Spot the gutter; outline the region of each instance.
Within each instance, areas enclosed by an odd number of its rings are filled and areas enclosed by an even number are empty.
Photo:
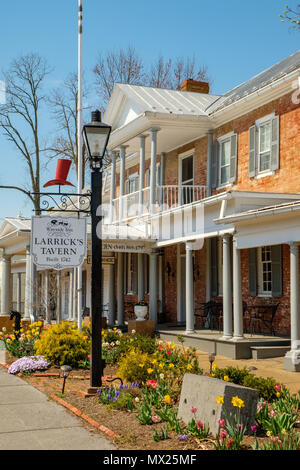
[[[300,210],[300,201],[293,203],[289,203],[289,205],[284,207],[280,206],[273,206],[269,208],[263,209],[257,209],[250,212],[252,213],[244,213],[238,214],[234,216],[220,217],[218,219],[214,219],[215,224],[224,224],[237,222],[239,221],[255,219],[261,217],[268,216],[272,216],[284,213],[294,212],[295,211]]]

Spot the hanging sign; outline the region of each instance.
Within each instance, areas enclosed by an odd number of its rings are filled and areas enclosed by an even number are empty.
[[[41,268],[60,270],[67,268],[77,267],[82,264],[86,256],[87,242],[86,218],[68,217],[32,216],[31,243],[31,253],[34,264]]]

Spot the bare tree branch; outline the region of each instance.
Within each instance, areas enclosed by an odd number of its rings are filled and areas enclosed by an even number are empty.
[[[6,103],[0,106],[0,125],[6,138],[13,143],[17,151],[24,159],[26,163],[30,178],[32,192],[40,193],[40,153],[41,151],[39,139],[39,112],[41,103],[45,100],[42,90],[43,81],[50,71],[46,61],[37,54],[30,54],[13,60],[9,69],[4,75],[6,86]],[[39,195],[31,196],[29,191],[23,188],[15,186],[4,186],[7,188],[19,190],[29,196],[37,213],[39,212]],[[30,148],[30,141],[33,142]]]

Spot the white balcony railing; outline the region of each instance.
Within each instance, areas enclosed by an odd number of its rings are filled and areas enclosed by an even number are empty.
[[[154,213],[162,212],[188,204],[202,200],[207,196],[207,186],[181,185],[167,185],[165,186],[156,186]],[[124,221],[150,214],[150,187],[146,187],[141,191],[136,191],[115,199],[113,200],[112,215],[111,222]]]

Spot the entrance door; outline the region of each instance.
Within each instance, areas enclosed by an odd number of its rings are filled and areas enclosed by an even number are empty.
[[[191,155],[181,159],[181,184],[183,187],[181,191],[181,204],[187,204],[193,202],[193,186],[194,182],[193,165],[193,155]]]

